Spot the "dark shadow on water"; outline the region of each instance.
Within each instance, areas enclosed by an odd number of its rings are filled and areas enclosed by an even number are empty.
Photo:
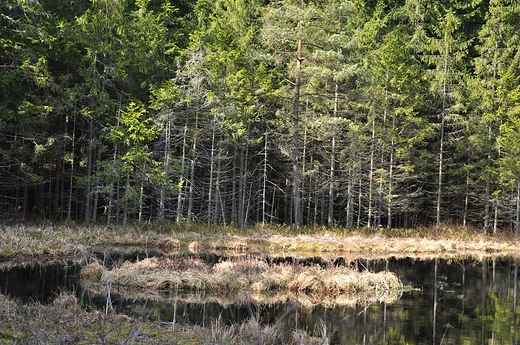
[[[101,287],[95,290],[82,287],[77,277],[81,264],[69,262],[46,265],[25,265],[0,270],[0,292],[28,302],[37,300],[47,304],[62,291],[73,291],[86,310],[110,311],[148,320],[170,324],[211,326],[215,319],[220,319],[223,324],[237,323],[252,317],[268,325],[276,325],[283,333],[302,328],[315,336],[326,330],[332,344],[397,344],[401,343],[418,344],[457,344],[461,343],[482,344],[520,344],[520,334],[518,330],[518,260],[513,258],[429,260],[399,259],[357,260],[353,262],[340,258],[324,261],[319,258],[280,258],[264,258],[269,264],[336,265],[347,265],[376,272],[388,270],[396,273],[404,284],[415,288],[403,292],[401,298],[393,303],[375,303],[370,305],[318,306],[308,307],[286,300],[270,303],[261,303],[254,299],[242,298],[240,303],[230,303],[224,298],[208,298],[202,294],[187,294],[176,291],[154,293],[152,298],[147,298],[145,293],[131,297],[127,294],[119,294],[115,288]],[[127,260],[138,260],[144,257],[142,253],[120,256],[110,256],[102,253],[101,259],[108,265],[116,265]],[[210,254],[199,256],[210,265],[228,259],[225,255]]]

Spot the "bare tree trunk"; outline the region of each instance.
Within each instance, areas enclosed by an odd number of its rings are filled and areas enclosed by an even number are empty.
[[[212,136],[210,154],[210,160],[209,183],[208,191],[207,212],[207,224],[210,225],[211,223],[213,211],[212,204],[213,206],[213,199],[214,177],[213,179],[215,160],[215,147],[216,133],[215,135],[216,120],[214,116],[212,127]]]
[[[388,183],[388,193],[387,218],[388,216],[387,224],[387,228],[390,229],[393,227],[392,220],[393,213],[392,215],[393,207],[393,181],[394,175],[393,177],[394,161],[394,139],[392,136],[390,150],[390,155]]]
[[[267,165],[268,153],[268,137],[267,133],[268,132],[264,133],[264,141],[263,160],[263,164],[262,187],[262,216],[261,214],[262,222],[262,226],[263,226],[267,223],[266,218],[267,208],[268,204],[267,199],[267,171],[268,163]],[[272,215],[269,217],[272,218]]]
[[[329,229],[333,226],[334,216],[334,191],[335,175],[336,145],[336,141],[334,135],[332,139],[331,155],[331,159],[330,172],[329,180],[328,203],[328,219],[327,221]]]
[[[372,229],[373,223],[372,225],[373,209],[373,185],[374,165],[375,137],[375,119],[372,119],[372,131],[371,142],[370,155],[369,180],[368,203],[368,214],[367,227]]]
[[[444,148],[445,124],[445,120],[447,108],[448,88],[447,82],[448,68],[448,63],[449,49],[450,48],[446,47],[444,57],[443,74],[444,72],[442,95],[441,123],[440,131],[439,148],[439,157],[438,180],[437,196],[436,211],[436,226],[440,226],[441,220],[441,209],[442,197],[443,177]]]
[[[185,162],[186,157],[187,135],[188,126],[185,123],[183,134],[182,154],[181,157],[181,172],[179,178],[179,188],[177,198],[177,202],[176,223],[179,225],[182,219],[183,201],[184,180]]]
[[[164,155],[163,162],[164,166],[163,170],[165,178],[168,176],[170,160],[170,152],[171,130],[171,120],[168,115],[168,117],[165,128],[165,134]],[[157,215],[157,223],[161,224],[165,221],[165,216],[166,192],[164,187],[161,187],[159,198],[159,205]]]
[[[301,37],[303,28],[303,22],[301,18],[298,23],[299,29],[299,35],[297,45],[297,56],[296,71],[294,95],[293,127],[293,184],[293,188],[292,192],[293,196],[294,218],[294,223],[298,229],[303,223],[300,194],[301,176],[301,169],[299,159],[299,130],[300,98],[301,76],[302,50],[302,41]],[[301,0],[301,8],[303,11],[304,5],[304,0]]]
[[[99,200],[99,189],[98,187],[100,183],[99,180],[99,173],[101,168],[99,164],[97,165],[96,166],[96,172],[95,185],[94,183],[95,188],[93,190],[93,200],[92,215],[91,219],[95,222],[97,219],[98,208]],[[101,150],[98,150],[97,155],[97,161],[101,161]]]
[[[487,170],[485,175],[486,183],[485,191],[484,210],[484,233],[487,233],[490,227],[490,207],[491,185],[490,180],[491,178],[489,170]],[[489,167],[491,164],[491,156],[492,134],[492,129],[491,124],[488,127],[488,148],[486,159],[486,167]],[[495,233],[495,228],[494,231]]]
[[[129,200],[125,200],[124,204],[123,215],[123,220],[122,231],[125,232],[127,227],[128,222],[129,204]],[[130,188],[130,176],[128,172],[126,175],[126,180],[125,193],[129,193],[128,192]]]
[[[142,220],[143,211],[144,197],[144,184],[142,181],[140,184],[139,200],[138,209],[138,221],[141,222]]]
[[[238,204],[238,223],[239,227],[243,228],[245,220],[245,206],[246,201],[245,199],[246,195],[247,169],[247,148],[242,145],[240,151],[240,155],[239,186],[238,191],[239,195]]]
[[[466,173],[465,196],[464,206],[463,221],[463,227],[466,227],[467,225],[468,212],[469,204],[469,193],[470,179],[470,175],[468,170]]]
[[[197,142],[198,120],[198,114],[196,114],[195,131],[192,146],[192,154],[193,156],[190,163],[190,178],[189,191],[188,204],[187,217],[187,221],[191,221],[193,214],[193,202],[195,189],[195,168],[197,155],[196,151],[197,147]]]
[[[519,180],[517,181],[516,182],[516,217],[515,232],[515,236],[518,237],[518,235],[520,232],[520,180]]]
[[[91,219],[91,209],[92,187],[92,183],[91,179],[92,175],[93,155],[93,118],[90,119],[89,142],[87,156],[87,185],[85,199],[85,220],[88,221]]]
[[[347,176],[348,179],[347,184],[347,201],[345,209],[346,213],[346,229],[348,230],[352,228],[353,215],[352,208],[353,210],[352,203],[352,185],[353,183],[352,178],[353,180],[352,173],[352,163],[349,163],[348,171]]]
[[[76,115],[74,115],[73,125],[72,136],[72,143],[71,154],[70,158],[71,166],[69,182],[69,193],[68,197],[67,214],[67,221],[71,221],[72,209],[73,189],[74,175],[74,171],[75,163],[74,165],[75,151],[75,143],[76,121]]]
[[[112,217],[113,206],[114,202],[114,182],[110,181],[109,186],[109,197],[107,211],[107,225],[110,225]],[[121,96],[122,95],[118,94],[118,103],[117,118],[116,127],[118,128],[120,124],[121,108]],[[118,145],[117,141],[114,145],[113,157],[112,158],[112,162],[114,165],[117,159],[118,151]],[[117,199],[119,202],[118,193],[120,192],[117,192]],[[119,211],[117,211],[117,216],[119,215]]]
[[[361,220],[362,202],[362,184],[363,180],[360,173],[359,181],[358,196],[358,201],[357,218],[356,227],[359,229],[361,225]]]

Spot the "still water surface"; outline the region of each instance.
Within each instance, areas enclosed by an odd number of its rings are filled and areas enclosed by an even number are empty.
[[[294,329],[304,329],[314,335],[322,335],[325,331],[332,344],[520,344],[520,334],[518,318],[518,259],[504,258],[479,260],[471,259],[447,260],[435,259],[424,261],[408,259],[392,260],[360,260],[358,265],[373,271],[389,270],[396,273],[405,284],[415,288],[404,292],[399,300],[391,304],[381,303],[351,307],[307,307],[289,302],[271,305],[248,304],[223,306],[216,302],[202,304],[181,302],[172,295],[165,294],[163,299],[156,300],[127,300],[113,294],[109,297],[116,312],[163,322],[173,322],[185,325],[211,325],[212,321],[220,317],[222,323],[239,322],[252,316],[259,318],[264,324],[277,324],[281,332],[289,332]],[[79,266],[70,264],[65,267],[58,265],[42,267],[34,266],[0,271],[0,288],[2,293],[25,299],[47,301],[63,290],[75,291],[86,308],[107,308],[106,296],[93,294],[83,289],[75,279]]]

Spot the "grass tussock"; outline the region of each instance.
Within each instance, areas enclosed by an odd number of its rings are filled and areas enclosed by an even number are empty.
[[[362,272],[346,267],[330,267],[291,265],[287,264],[271,265],[264,261],[254,258],[245,258],[220,262],[211,266],[198,259],[193,259],[149,258],[138,262],[126,262],[120,267],[104,270],[96,261],[82,268],[81,275],[84,279],[111,286],[165,290],[204,292],[211,294],[222,294],[250,292],[257,296],[279,294],[288,295],[307,304],[337,303],[342,300],[349,301],[362,299],[366,300],[393,301],[403,288],[402,283],[393,272]]]
[[[328,338],[309,335],[302,330],[296,330],[291,333],[288,339],[275,326],[262,324],[255,318],[248,319],[241,323],[230,325],[223,324],[222,320],[216,320],[208,327],[195,326],[189,327],[184,327],[174,324],[157,323],[135,319],[126,316],[94,312],[86,312],[80,308],[77,298],[73,295],[65,293],[58,296],[52,304],[46,305],[35,303],[25,305],[0,294],[0,344],[74,344],[81,345],[104,344],[131,344],[135,345],[172,344],[189,344],[193,345],[204,344],[225,344],[229,345],[240,344],[307,345],[319,345],[328,343]]]

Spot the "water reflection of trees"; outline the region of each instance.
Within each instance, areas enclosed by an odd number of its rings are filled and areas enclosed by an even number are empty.
[[[518,259],[471,259],[467,258],[446,260],[383,260],[363,261],[363,267],[372,271],[390,270],[398,275],[405,285],[413,285],[416,289],[405,291],[399,300],[392,303],[379,302],[363,304],[335,305],[318,305],[306,307],[300,304],[280,301],[273,303],[226,305],[223,309],[221,301],[176,304],[176,319],[178,323],[194,309],[207,322],[214,315],[222,315],[225,320],[239,320],[258,314],[262,322],[268,324],[277,324],[283,332],[304,328],[309,334],[319,336],[325,329],[332,344],[483,344],[519,344],[517,297],[518,293]],[[146,313],[151,313],[155,307],[155,315],[159,317],[158,307],[148,302]],[[163,320],[174,317],[173,309],[161,316]]]

